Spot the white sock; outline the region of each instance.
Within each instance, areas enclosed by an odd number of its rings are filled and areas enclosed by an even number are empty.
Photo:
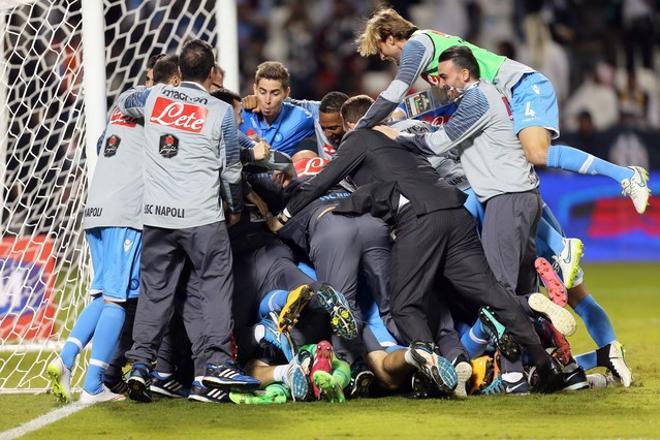
[[[279,365],[281,366],[276,366],[273,373],[273,378],[275,382],[279,382],[283,383],[285,382],[286,372],[288,365]]]
[[[256,325],[254,328],[254,336],[257,343],[260,343],[263,338],[264,338],[265,334],[265,327],[262,325]]]
[[[523,373],[519,372],[512,372],[508,373],[503,373],[502,376],[502,380],[509,383],[514,383],[520,381],[523,377]]]
[[[172,376],[172,373],[164,373],[157,371],[155,372],[159,379],[164,380]]]
[[[406,363],[417,368],[418,364],[413,358],[411,349],[407,349],[404,355],[404,358],[406,362]]]
[[[197,383],[202,384],[204,376],[195,376],[194,378],[194,382],[199,382]]]

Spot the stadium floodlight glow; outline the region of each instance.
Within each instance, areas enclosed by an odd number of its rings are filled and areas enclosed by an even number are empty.
[[[218,49],[221,63],[231,77],[238,78],[238,63],[222,61],[228,41],[235,41],[235,6],[232,2],[209,0],[174,2],[167,0],[128,2],[124,0],[0,0],[0,393],[43,391],[49,385],[45,372],[48,363],[66,340],[78,314],[87,302],[91,271],[89,254],[82,227],[83,211],[91,168],[96,155],[95,144],[105,122],[108,106],[127,88],[142,83],[149,57],[159,53],[176,53],[189,38],[201,38]],[[73,386],[79,386],[86,364],[83,360],[74,372]],[[229,23],[220,35],[217,17]]]

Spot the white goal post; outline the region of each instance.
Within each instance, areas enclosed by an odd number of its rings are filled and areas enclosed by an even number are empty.
[[[238,44],[235,0],[0,0],[0,393],[39,392],[47,389],[46,366],[66,339],[78,314],[87,302],[91,268],[82,225],[82,210],[96,159],[96,140],[103,131],[109,106],[124,89],[142,83],[148,58],[159,53],[177,53],[188,39],[201,38],[214,46],[220,63],[226,71],[225,85],[238,92]],[[85,365],[83,360],[74,372],[74,385],[78,384]]]

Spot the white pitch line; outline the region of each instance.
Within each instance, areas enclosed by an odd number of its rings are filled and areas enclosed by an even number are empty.
[[[0,433],[0,440],[12,440],[42,428],[59,420],[69,416],[91,405],[84,405],[75,403],[51,411],[17,427]]]

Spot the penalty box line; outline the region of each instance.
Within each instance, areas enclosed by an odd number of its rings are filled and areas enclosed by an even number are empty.
[[[9,430],[0,433],[0,440],[10,440],[15,439],[42,428],[69,416],[81,410],[91,406],[91,404],[82,404],[74,403],[51,411],[34,419]]]

